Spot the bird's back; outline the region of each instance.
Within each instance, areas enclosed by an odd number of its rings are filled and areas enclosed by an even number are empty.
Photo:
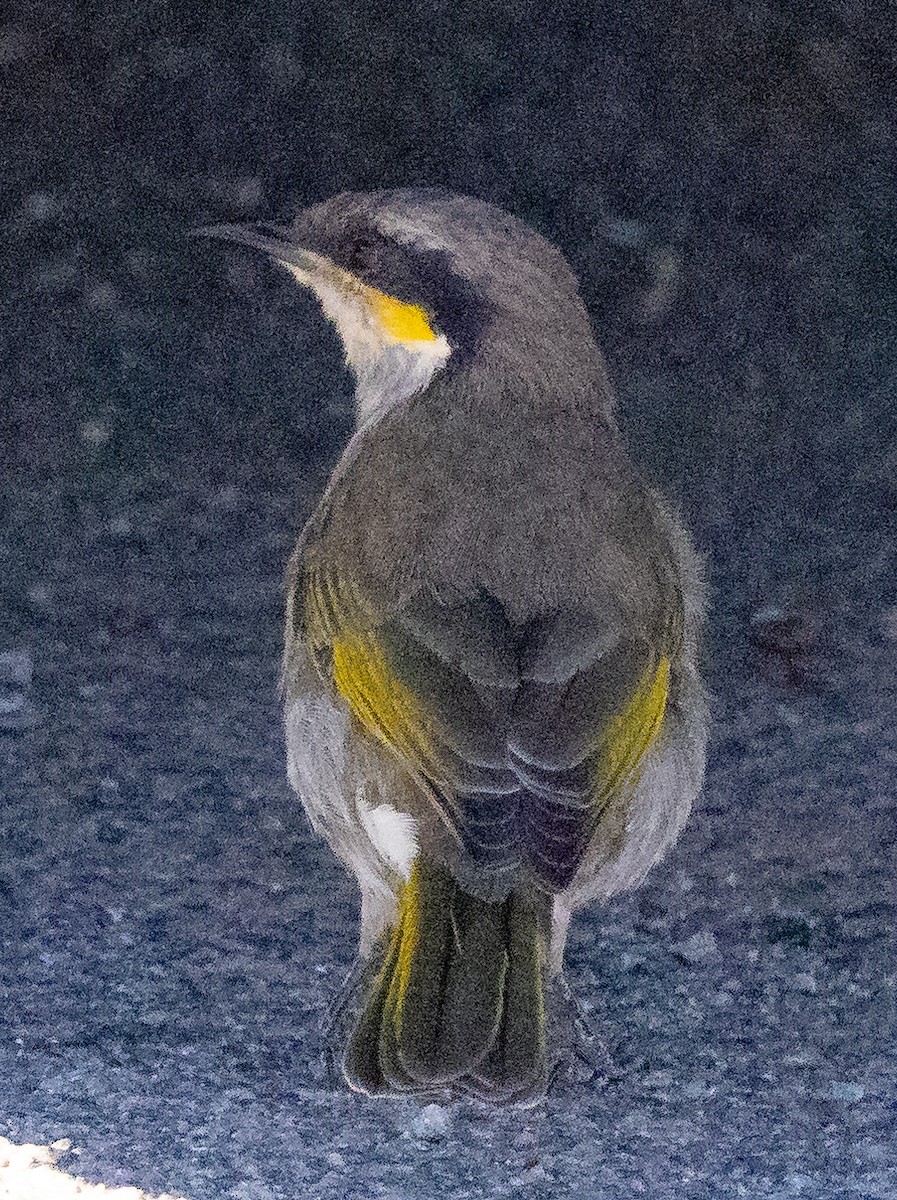
[[[495,598],[516,623],[563,608],[611,613],[628,624],[648,626],[667,605],[677,574],[673,523],[664,507],[636,476],[615,428],[584,395],[540,395],[521,389],[452,388],[450,377],[388,414],[361,435],[343,470],[339,470],[305,539],[304,554],[336,564],[395,602],[423,587],[452,598],[472,598],[483,592]]]
[[[412,821],[420,849],[344,1060],[348,1080],[367,1092],[428,1091],[443,1083],[498,1101],[529,1100],[544,1088],[547,1069],[543,986],[552,928],[553,896],[569,890],[590,858],[619,856],[625,839],[630,782],[661,726],[681,655],[683,618],[678,565],[665,512],[635,477],[613,428],[584,405],[538,403],[526,395],[469,393],[448,407],[435,386],[363,432],[336,476],[295,560],[297,644],[311,646],[322,675],[330,681],[368,737],[398,763],[408,785],[395,788],[390,802]]]

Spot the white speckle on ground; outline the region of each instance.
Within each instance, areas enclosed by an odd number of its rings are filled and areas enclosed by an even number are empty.
[[[837,1100],[851,1102],[857,1102],[863,1099],[865,1095],[865,1090],[863,1086],[854,1083],[843,1081],[832,1081],[828,1094],[832,1099]]]
[[[702,930],[692,935],[685,941],[675,945],[674,950],[683,958],[692,963],[701,964],[717,958],[720,955],[716,937],[712,931]]]
[[[451,1127],[451,1116],[449,1110],[438,1104],[432,1103],[424,1106],[420,1111],[416,1113],[411,1123],[411,1131],[414,1136],[428,1139],[437,1140],[447,1135]]]
[[[67,1139],[60,1139],[48,1146],[29,1144],[17,1145],[0,1135],[0,1200],[109,1200],[185,1200],[167,1193],[154,1196],[136,1187],[110,1187],[103,1184],[92,1184],[60,1169],[56,1164],[59,1158],[71,1150],[71,1142]]]
[[[78,431],[82,440],[90,445],[97,447],[105,445],[111,437],[111,431],[107,422],[100,418],[89,418],[81,423]]]
[[[23,649],[12,649],[0,653],[0,685],[5,684],[14,685],[18,687],[28,687],[32,684],[33,670],[33,660],[30,651]]]

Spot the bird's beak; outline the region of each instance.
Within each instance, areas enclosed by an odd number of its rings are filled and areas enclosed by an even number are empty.
[[[332,272],[335,268],[329,259],[296,244],[288,229],[268,223],[256,223],[251,225],[223,224],[204,227],[192,231],[192,235],[216,238],[236,242],[264,252],[280,263],[297,269],[311,278],[322,273]]]
[[[360,313],[381,342],[414,344],[438,342],[440,338],[431,326],[428,314],[417,305],[409,304],[365,284],[356,276],[340,267],[327,257],[296,244],[290,229],[263,222],[250,225],[223,224],[199,228],[192,234],[236,242],[264,252],[276,262],[286,267],[298,282],[316,292],[328,317],[336,323],[346,345],[350,361],[354,358],[350,345],[352,334],[349,312]]]

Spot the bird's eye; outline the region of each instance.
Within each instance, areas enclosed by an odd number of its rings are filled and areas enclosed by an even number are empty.
[[[373,270],[377,264],[377,245],[375,239],[370,233],[363,231],[354,234],[348,241],[345,254],[345,266],[355,274],[363,274]]]

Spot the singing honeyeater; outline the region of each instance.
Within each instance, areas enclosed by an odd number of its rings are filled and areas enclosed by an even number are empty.
[[[706,737],[705,703],[696,661],[703,602],[698,558],[676,514],[634,471],[615,421],[612,388],[575,279],[560,251],[528,226],[490,204],[434,188],[342,194],[300,212],[288,225],[217,226],[204,231],[261,249],[315,295],[340,334],[356,384],[356,427],[290,561],[284,674],[288,775],[311,820],[357,879],[361,893],[360,955],[371,964],[363,1004],[345,1051],[344,1072],[351,1087],[373,1094],[425,1094],[444,1087],[499,1102],[530,1101],[546,1088],[546,981],[561,969],[568,922],[574,909],[638,884],[676,838],[702,782]]]

